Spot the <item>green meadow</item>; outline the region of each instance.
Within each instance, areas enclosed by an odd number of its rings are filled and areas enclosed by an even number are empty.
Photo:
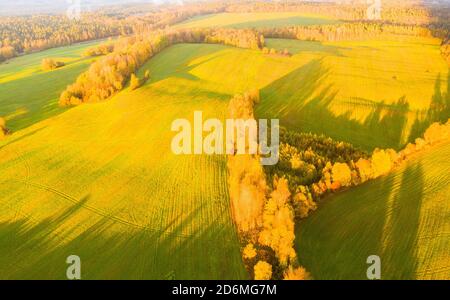
[[[320,203],[319,210],[298,224],[296,234],[296,244],[300,262],[310,271],[315,279],[367,279],[366,271],[369,266],[365,261],[369,255],[378,255],[381,260],[381,279],[448,279],[450,268],[450,238],[450,205],[448,198],[450,191],[450,167],[448,160],[450,153],[450,144],[447,143],[428,150],[412,160],[401,168],[386,176],[327,198]]]
[[[15,131],[26,127],[60,113],[65,110],[58,107],[57,101],[62,90],[69,84],[73,83],[80,73],[86,70],[94,59],[89,57],[83,57],[82,53],[88,48],[99,44],[103,41],[93,41],[65,47],[56,48],[18,57],[10,60],[4,63],[0,64],[0,116],[5,117],[11,130]],[[54,60],[64,62],[65,66],[56,70],[50,71],[43,71],[41,67],[41,61],[46,58],[53,58]]]
[[[338,23],[339,21],[326,17],[317,15],[296,13],[296,12],[278,12],[274,13],[223,13],[204,15],[195,17],[175,25],[174,28],[192,28],[215,27],[235,28],[238,29],[247,28],[282,27],[298,25],[321,25]]]

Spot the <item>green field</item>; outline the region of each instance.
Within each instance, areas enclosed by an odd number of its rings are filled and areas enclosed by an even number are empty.
[[[438,41],[433,39],[399,38],[398,41],[370,41],[325,43],[288,40],[268,40],[268,46],[278,49],[288,48],[294,55],[285,59],[288,72],[262,89],[262,101],[256,108],[257,115],[263,118],[278,117],[283,125],[304,132],[323,133],[335,139],[346,141],[367,150],[372,150],[377,147],[400,149],[408,141],[420,136],[423,132],[416,121],[424,116],[436,101],[442,102],[449,94],[448,66],[440,55]],[[273,71],[272,66],[266,69]]]
[[[195,17],[175,25],[174,28],[195,28],[214,27],[237,28],[241,29],[246,28],[282,27],[298,25],[321,25],[338,23],[338,21],[327,17],[316,15],[286,12],[277,12],[275,13],[223,13],[204,15]]]
[[[366,279],[366,260],[369,255],[378,255],[381,259],[381,279],[449,279],[450,269],[450,205],[448,196],[450,192],[450,165],[447,160],[450,155],[450,143],[428,150],[388,176],[367,183],[323,200],[318,210],[306,219],[297,225],[296,242],[300,261],[312,274],[315,279]]]
[[[294,55],[290,57],[265,55],[260,51],[240,49],[217,45],[181,44],[168,48],[145,65],[140,72],[140,77],[147,68],[151,73],[151,80],[134,92],[126,89],[113,98],[102,103],[84,105],[59,113],[44,114],[50,106],[56,108],[57,97],[66,84],[76,78],[76,72],[70,73],[71,65],[45,75],[55,76],[52,82],[26,81],[33,76],[44,77],[38,67],[42,56],[27,64],[27,55],[4,65],[0,75],[2,93],[0,99],[2,114],[12,114],[29,103],[24,96],[37,97],[28,110],[37,112],[26,118],[19,115],[7,121],[16,133],[0,142],[0,237],[4,242],[0,243],[0,270],[0,277],[15,278],[65,278],[65,258],[72,253],[81,256],[84,278],[148,278],[203,279],[248,278],[239,251],[239,244],[231,218],[226,175],[226,158],[222,156],[174,156],[169,147],[174,134],[170,130],[171,122],[178,117],[192,119],[194,110],[203,110],[204,118],[213,117],[224,119],[227,114],[227,103],[232,95],[254,88],[261,89],[262,100],[257,109],[257,117],[280,117],[282,125],[301,130],[322,133],[366,148],[396,146],[402,142],[417,110],[427,109],[437,90],[446,92],[448,71],[445,62],[439,57],[439,45],[434,39],[410,39],[405,41],[327,43],[269,40],[268,46],[289,49]],[[408,105],[407,109],[398,107],[398,102],[403,96]],[[86,67],[87,62],[79,61],[78,72]],[[320,274],[307,262],[303,262],[315,274]],[[79,55],[80,47],[73,55]]]
[[[10,129],[15,131],[24,128],[37,122],[60,113],[65,110],[58,107],[58,98],[62,90],[69,84],[73,83],[79,74],[86,70],[94,59],[92,58],[86,58],[81,55],[86,49],[101,43],[103,41],[93,41],[66,47],[56,48],[18,57],[4,63],[0,64],[0,116],[7,118]],[[41,63],[44,58],[52,58],[58,61],[63,61],[66,65],[59,69],[51,71],[43,71],[41,67]]]

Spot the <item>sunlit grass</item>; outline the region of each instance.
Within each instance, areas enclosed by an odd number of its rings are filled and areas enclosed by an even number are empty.
[[[4,63],[0,64],[0,116],[7,118],[10,129],[15,131],[62,112],[63,110],[57,106],[57,100],[62,90],[76,79],[78,75],[87,69],[94,58],[86,58],[82,56],[83,51],[88,48],[101,43],[101,41],[93,41],[67,47],[62,47],[43,51],[15,58]],[[41,63],[44,58],[51,58],[65,63],[64,67],[51,71],[42,71]]]
[[[367,279],[366,272],[369,265],[365,262],[369,255],[378,255],[381,259],[381,279],[449,279],[450,269],[449,239],[450,225],[450,204],[448,200],[450,176],[450,166],[447,159],[450,154],[450,147],[448,143],[425,152],[400,169],[385,177],[341,193],[323,200],[318,210],[306,219],[297,225],[296,244],[300,261],[312,274],[317,279]]]
[[[174,28],[191,28],[214,27],[246,28],[281,27],[299,25],[317,25],[338,23],[338,21],[327,17],[310,14],[305,14],[294,12],[276,12],[274,13],[222,13],[198,16],[175,25]]]

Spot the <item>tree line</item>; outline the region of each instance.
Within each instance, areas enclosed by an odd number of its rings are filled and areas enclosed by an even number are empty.
[[[371,22],[355,22],[353,23],[348,23],[324,25],[301,26],[297,26],[274,28],[265,28],[257,30],[266,38],[273,38],[294,39],[312,41],[321,41],[319,42],[330,41],[354,40],[392,37],[396,37],[400,35],[417,36],[429,37],[433,34],[428,28],[420,26],[402,25],[396,25]]]
[[[80,75],[73,84],[69,85],[62,93],[59,100],[60,105],[64,106],[71,105],[78,105],[87,102],[97,102],[108,98],[123,88],[133,72],[134,74],[144,63],[156,54],[171,45],[179,43],[218,43],[238,47],[252,49],[262,49],[261,38],[254,30],[238,29],[194,29],[192,30],[172,30],[156,31],[146,34],[138,35],[119,41],[120,47],[114,47],[114,51],[101,58],[92,64],[88,70]]]
[[[106,13],[98,12],[81,14],[80,20],[71,20],[65,15],[47,15],[4,17],[0,18],[0,62],[19,55],[80,42],[115,36],[124,36],[146,32],[151,30],[162,29],[198,15],[214,13],[225,11],[223,4],[218,3],[186,5],[182,7],[176,6],[149,12],[142,14],[139,10],[133,13],[111,12]]]

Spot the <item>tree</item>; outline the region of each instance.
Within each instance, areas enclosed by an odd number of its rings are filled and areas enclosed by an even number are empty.
[[[255,280],[270,280],[272,276],[272,265],[264,261],[258,261],[258,262],[254,267]]]
[[[333,165],[332,170],[332,178],[333,182],[337,182],[342,186],[347,186],[351,185],[351,179],[352,179],[351,175],[351,171],[347,164],[345,163],[338,163],[338,162]]]
[[[377,149],[373,152],[371,162],[372,160],[372,166],[373,174],[374,178],[376,178],[387,173],[391,170],[392,166],[391,157],[385,150],[381,150]]]
[[[253,259],[257,254],[256,249],[255,249],[253,244],[251,243],[250,243],[244,248],[243,253],[243,258],[246,259]]]
[[[138,77],[133,73],[132,75],[131,73],[130,84],[130,89],[133,90],[134,90],[140,87],[141,83]]]

